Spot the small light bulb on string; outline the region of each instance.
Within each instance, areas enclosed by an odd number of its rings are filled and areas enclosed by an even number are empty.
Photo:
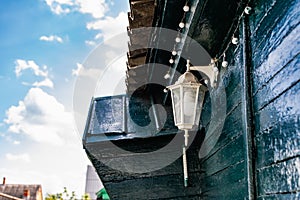
[[[164,79],[166,79],[166,80],[170,78],[170,76],[169,71],[166,75],[165,73]]]
[[[222,67],[226,68],[228,66],[228,62],[226,61],[222,61]]]
[[[185,24],[182,22],[180,22],[179,25],[180,28],[184,28]]]
[[[169,92],[168,91],[168,89],[166,88],[162,91],[165,93]]]
[[[249,15],[252,9],[251,7],[247,6],[246,6],[244,10],[244,12],[248,15]]]
[[[247,6],[244,9],[244,10],[240,16],[239,15],[238,22],[234,31],[233,32],[234,34],[232,35],[231,42],[228,43],[224,51],[223,52],[223,56],[222,67],[227,67],[229,63],[225,60],[225,53],[230,46],[231,43],[235,45],[238,45],[239,43],[239,39],[235,35],[239,27],[239,25],[242,19],[245,14],[249,15],[251,13],[252,9],[251,7]],[[221,56],[216,60],[220,60],[222,56],[221,54]]]
[[[190,9],[190,11],[194,13],[196,9],[195,5],[194,7],[193,5]]]
[[[173,64],[174,63],[174,59],[171,58],[169,61],[170,64]]]
[[[177,54],[177,53],[174,49],[172,52],[173,57],[174,56],[178,55]]]
[[[223,56],[222,67],[226,68],[228,65],[228,60],[227,62],[225,58],[226,58],[225,52]]]
[[[181,41],[180,37],[177,36],[175,39],[175,42],[178,43]]]
[[[206,79],[205,78],[204,82],[207,86],[208,83],[208,80]]]
[[[186,5],[183,7],[184,12],[188,12],[190,8],[188,7],[190,6]]]
[[[238,44],[238,38],[234,36],[233,35],[232,40],[231,42],[236,45]]]

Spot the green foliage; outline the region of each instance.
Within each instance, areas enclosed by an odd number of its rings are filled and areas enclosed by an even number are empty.
[[[105,200],[110,200],[110,198],[105,188],[103,188],[96,193],[97,197],[97,198]]]
[[[90,196],[88,195],[90,194],[85,193],[87,194],[82,195],[82,199],[85,200],[91,200]]]
[[[88,195],[90,194],[85,194],[80,197],[82,198],[78,198],[73,190],[71,193],[71,195],[68,191],[66,187],[64,187],[62,193],[51,194],[47,194],[47,197],[46,195],[45,200],[91,200],[90,196]]]

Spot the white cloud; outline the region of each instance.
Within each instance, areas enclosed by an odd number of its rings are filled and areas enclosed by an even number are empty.
[[[22,85],[29,86],[33,85],[27,82],[24,82],[23,80]]]
[[[73,6],[73,4],[72,0],[45,0],[46,3],[50,8],[52,12],[58,15],[65,13],[69,13],[70,11],[70,10],[69,6]]]
[[[63,43],[63,39],[60,37],[56,35],[52,35],[48,36],[41,36],[39,39],[39,40],[44,41],[51,42],[56,41],[60,43]]]
[[[55,97],[45,93],[42,89],[38,88],[31,88],[24,99],[16,106],[11,106],[6,112],[7,118],[3,121],[9,125],[9,131],[15,133],[24,134],[28,136],[33,140],[37,142],[47,143],[55,145],[63,145],[71,142],[79,138],[76,138],[73,121],[73,117],[71,112],[67,112],[62,104],[57,101]]]
[[[87,40],[85,42],[86,45],[91,46],[96,46],[96,42],[95,41]]]
[[[79,76],[80,70],[82,70],[84,68],[82,64],[78,63],[76,63],[77,67],[76,69],[72,69],[72,75],[75,76]]]
[[[18,139],[14,139],[17,137],[13,137],[11,134],[3,133],[0,132],[0,137],[4,138],[3,139],[3,140],[1,138],[1,141],[6,141],[4,142],[7,144],[19,145],[21,143]]]
[[[30,157],[29,155],[25,153],[23,154],[17,154],[19,155],[15,154],[7,153],[5,156],[7,160],[14,161],[21,161],[30,162]]]
[[[126,89],[125,82],[125,78],[126,74],[125,74],[127,57],[126,56],[122,56],[117,59],[113,60],[112,62],[108,64],[108,68],[105,71],[105,75],[101,76],[101,78],[99,78],[95,92],[95,96],[112,96],[121,94],[125,94]],[[116,57],[115,55],[114,58]]]
[[[126,30],[127,25],[128,27],[128,18],[126,13],[124,12],[120,12],[118,16],[114,18],[109,16],[108,16],[103,19],[98,20],[91,22],[89,22],[86,26],[88,30],[99,30],[102,32],[95,36],[95,39],[98,39],[102,37],[105,41],[106,40],[114,35],[118,34],[119,33],[124,33]]]
[[[73,114],[65,109],[65,107],[53,96],[45,92],[40,88],[32,88],[19,103],[9,108],[6,112],[6,117],[4,124],[8,127],[8,131],[0,135],[0,140],[4,143],[6,148],[2,148],[3,156],[0,156],[0,173],[7,178],[7,183],[12,184],[17,184],[21,183],[28,184],[41,184],[43,188],[43,194],[62,192],[63,187],[67,187],[69,191],[75,191],[79,198],[84,194],[84,190],[86,167],[89,162],[82,146],[82,143],[78,133],[73,129]]]
[[[14,145],[19,145],[21,142],[17,140],[16,140],[14,141],[13,142]]]
[[[53,84],[54,85],[50,78],[48,77],[48,73],[47,66],[43,66],[42,68],[35,63],[35,61],[31,60],[28,61],[20,59],[17,59],[15,62],[16,66],[15,67],[15,73],[17,77],[20,77],[22,74],[22,72],[29,69],[33,71],[34,75],[38,77],[42,77],[45,79],[41,81],[37,81],[32,84],[32,86],[40,87],[45,86],[43,87],[48,87],[53,88]],[[22,82],[23,85],[30,85],[30,84],[26,82]]]
[[[46,87],[53,88],[54,84],[53,83],[49,78],[45,78],[43,81],[37,82],[35,82],[31,85],[38,87],[42,87],[42,86]]]
[[[103,34],[101,33],[99,33],[93,38],[98,39],[103,38]]]
[[[32,60],[26,61],[27,60],[18,59],[14,62],[16,63],[15,69],[15,73],[17,77],[19,77],[23,71],[27,69],[31,69],[34,73],[36,76],[47,77],[48,75],[47,67],[45,66],[44,65],[44,70],[41,70],[39,66]]]
[[[102,18],[108,9],[108,5],[105,2],[105,0],[45,0],[46,3],[50,8],[52,12],[58,15],[77,11],[78,12],[85,14],[89,14],[91,15],[95,18]]]
[[[78,7],[79,12],[86,14],[90,14],[95,18],[99,18],[103,17],[105,13],[108,9],[108,7],[104,0],[75,0],[75,3],[78,5],[79,9]]]
[[[99,68],[95,68],[91,67],[89,68],[85,68],[82,64],[78,63],[76,63],[77,67],[76,69],[72,69],[72,75],[75,76],[88,77],[86,78],[94,79],[94,80],[99,78],[99,77],[102,73],[104,71]]]

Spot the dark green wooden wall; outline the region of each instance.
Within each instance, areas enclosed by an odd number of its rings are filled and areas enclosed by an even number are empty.
[[[251,44],[252,54],[253,87],[252,91],[253,97],[253,105],[255,128],[256,164],[257,194],[260,199],[300,199],[300,193],[300,102],[300,64],[299,54],[300,52],[300,0],[295,0],[277,1],[273,0],[253,1],[256,9],[256,13],[250,17]]]
[[[244,52],[245,45],[244,40],[247,40],[243,34],[242,24],[239,37],[240,45],[231,45],[227,52],[227,59],[230,64],[227,69],[221,69],[221,83],[216,91],[209,91],[214,94],[206,100],[201,118],[201,121],[208,135],[205,135],[206,139],[203,143],[201,148],[209,149],[213,146],[212,150],[200,161],[202,173],[198,184],[201,184],[201,199],[243,199],[249,196],[248,187],[248,174],[247,170],[248,166],[247,134],[246,125],[248,122],[248,117],[244,111],[249,103],[246,97],[248,88],[244,80],[247,76],[243,57],[247,56]],[[213,115],[223,115],[219,112],[225,112],[225,121],[223,126],[209,134],[209,128],[216,126],[217,121],[211,121]],[[221,103],[216,105],[220,107],[227,107],[224,109],[212,109],[212,98],[219,98]],[[225,91],[226,96],[223,93],[223,88]],[[222,133],[219,136],[218,132]]]
[[[206,199],[242,199],[246,198],[269,199],[300,199],[300,92],[300,64],[299,54],[300,50],[300,0],[279,1],[273,0],[255,0],[250,3],[254,12],[243,20],[239,28],[239,39],[241,43],[237,46],[231,45],[227,53],[230,64],[227,70],[223,70],[222,74],[224,83],[226,87],[227,109],[225,124],[217,143],[209,155],[201,160],[203,173],[199,182],[201,186],[201,198]],[[210,124],[211,106],[209,99],[204,106],[205,110],[202,114],[202,119],[207,129]]]

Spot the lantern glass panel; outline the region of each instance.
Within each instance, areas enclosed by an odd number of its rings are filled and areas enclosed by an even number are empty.
[[[205,95],[205,91],[206,91],[203,87],[205,86],[201,86],[199,90],[197,104],[196,109],[195,124],[197,127],[199,124],[200,119],[202,108],[203,102]]]
[[[189,124],[193,125],[195,120],[195,116],[197,95],[198,87],[193,87],[187,86],[189,87],[183,87],[183,109],[184,117],[183,115],[184,120],[184,124]]]
[[[172,96],[173,110],[175,122],[175,124],[182,123],[181,116],[181,104],[180,91],[180,87],[178,87],[173,89],[172,90]]]

